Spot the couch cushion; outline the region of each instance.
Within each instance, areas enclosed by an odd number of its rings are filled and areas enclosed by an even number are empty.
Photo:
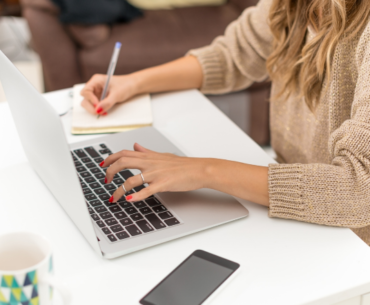
[[[21,5],[24,7],[30,7],[47,11],[57,14],[59,13],[59,9],[55,4],[48,0],[20,0]]]
[[[239,9],[243,10],[248,7],[253,6],[254,6],[260,1],[258,0],[229,0],[229,3],[231,3],[238,7]]]
[[[236,9],[234,5],[227,4],[222,6],[194,7],[169,10],[146,11],[143,17],[135,20],[127,24],[118,24],[113,27],[110,37],[102,44],[95,48],[83,49],[79,51],[79,61],[81,66],[82,76],[84,81],[88,80],[94,73],[106,73],[115,42],[120,41],[122,46],[116,70],[116,74],[125,74],[149,67],[161,64],[185,55],[188,50],[210,44],[215,37],[223,33],[227,25],[238,17],[241,11]]]
[[[99,45],[105,41],[110,35],[110,31],[111,27],[105,24],[89,25],[73,24],[64,25],[66,30],[79,47],[86,48],[90,48],[95,47]]]
[[[128,0],[130,3],[139,8],[144,9],[167,9],[183,7],[194,6],[216,5],[220,5],[224,4],[228,1],[226,0]]]

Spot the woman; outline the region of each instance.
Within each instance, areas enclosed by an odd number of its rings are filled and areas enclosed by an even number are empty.
[[[261,0],[257,6],[246,10],[238,20],[229,25],[223,37],[218,37],[210,46],[190,51],[188,55],[176,61],[128,75],[114,77],[111,82],[108,97],[99,103],[99,98],[106,77],[98,74],[90,80],[83,91],[83,106],[91,113],[106,113],[116,102],[123,102],[136,94],[195,88],[199,88],[204,93],[222,93],[244,89],[256,81],[263,81],[269,76],[273,81],[271,111],[271,131],[272,145],[277,154],[279,163],[263,167],[216,159],[187,158],[153,152],[135,144],[134,151],[122,151],[108,157],[104,162],[104,166],[110,166],[105,179],[110,183],[115,173],[125,168],[137,168],[141,170],[150,187],[126,197],[127,201],[139,201],[154,193],[166,191],[186,191],[201,188],[212,188],[268,207],[270,216],[334,226],[351,227],[366,243],[370,244],[370,10],[369,0]],[[124,183],[127,191],[142,183],[141,176],[135,176]],[[123,188],[118,188],[112,196],[112,201],[116,202],[124,193]]]

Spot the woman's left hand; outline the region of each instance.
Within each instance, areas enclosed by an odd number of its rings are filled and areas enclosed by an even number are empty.
[[[207,164],[211,159],[180,157],[173,154],[155,152],[138,145],[140,144],[134,144],[134,151],[124,150],[109,156],[101,166],[109,167],[106,172],[106,183],[110,183],[114,179],[114,175],[123,170],[128,168],[137,169],[141,171],[145,181],[149,186],[136,193],[130,195],[126,197],[126,201],[140,201],[158,192],[166,192],[187,191],[199,189],[205,187],[206,179]],[[140,174],[129,178],[124,182],[124,186],[127,192],[138,186],[142,185],[143,181]],[[117,202],[125,193],[121,185],[113,194],[110,200],[112,202]]]

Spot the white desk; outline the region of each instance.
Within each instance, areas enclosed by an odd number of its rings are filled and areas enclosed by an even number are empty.
[[[28,164],[21,146],[6,103],[0,103],[0,110],[0,170],[0,233],[15,230],[30,230],[43,234],[52,242],[55,252],[55,274],[66,283],[73,292],[75,305],[90,304],[137,304],[138,300],[194,250],[202,249],[241,263],[242,269],[240,274],[211,304],[287,305],[291,304],[330,305],[348,300],[340,305],[369,305],[368,296],[360,297],[370,291],[370,248],[348,229],[328,227],[286,220],[268,218],[266,208],[244,201],[251,214],[248,218],[176,240],[109,261],[97,256]],[[273,161],[235,125],[212,104],[198,92],[194,90],[153,96],[154,126],[189,156],[216,157],[262,165]],[[67,90],[45,95],[52,104],[58,104],[59,108],[68,108],[70,101]],[[85,138],[67,135],[70,142]],[[68,115],[62,119],[68,125]]]

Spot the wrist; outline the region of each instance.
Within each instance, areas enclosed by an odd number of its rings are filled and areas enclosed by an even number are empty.
[[[130,74],[130,78],[132,79],[132,89],[135,94],[136,95],[146,93],[150,93],[150,89],[148,85],[149,81],[147,75],[147,69],[146,69],[144,70],[143,70]]]
[[[209,158],[207,159],[203,159],[204,161],[204,166],[200,167],[202,168],[202,175],[203,187],[205,188],[216,189],[217,181],[220,164],[220,160]]]
[[[133,73],[131,74],[118,76],[119,78],[119,83],[121,90],[121,95],[123,95],[124,99],[126,99],[142,93],[144,93],[140,91],[140,80],[135,74],[137,73]]]

